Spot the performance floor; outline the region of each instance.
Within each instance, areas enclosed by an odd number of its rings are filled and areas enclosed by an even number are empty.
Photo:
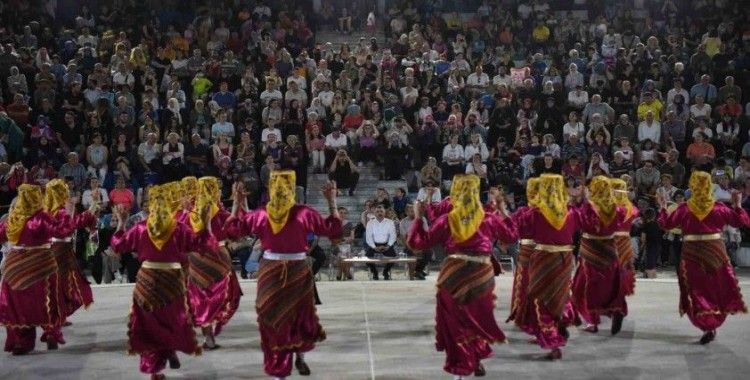
[[[609,335],[609,320],[605,320],[597,336],[573,329],[562,361],[549,363],[538,359],[543,352],[537,346],[526,343],[527,337],[510,324],[501,324],[511,343],[495,346],[496,356],[484,361],[488,379],[732,379],[745,378],[750,371],[750,317],[743,315],[730,317],[718,334],[717,341],[707,346],[695,344],[701,333],[677,313],[677,285],[674,279],[638,281],[635,297],[629,299],[630,316],[626,318],[622,332],[614,338]],[[318,286],[323,303],[318,311],[329,338],[306,358],[314,374],[308,379],[386,379],[391,380],[422,379],[453,379],[442,371],[443,355],[434,350],[434,276],[426,282],[395,281],[387,282],[319,282]],[[72,318],[73,325],[64,329],[67,343],[58,351],[48,353],[40,343],[32,355],[21,357],[0,353],[0,379],[145,379],[138,371],[138,357],[125,355],[125,326],[132,288],[126,284],[94,287],[95,303],[88,311],[81,311]],[[199,357],[181,356],[182,369],[166,372],[168,379],[264,379],[254,308],[255,282],[242,282],[245,294],[240,311],[217,340],[223,347]],[[507,318],[512,276],[505,274],[498,278],[496,318],[502,322]],[[744,274],[740,282],[746,299],[750,299],[750,276]],[[0,340],[5,340],[5,331],[1,330]],[[301,379],[296,373],[290,379]]]

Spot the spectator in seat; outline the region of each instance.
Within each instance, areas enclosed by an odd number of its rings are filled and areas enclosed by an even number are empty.
[[[459,138],[458,134],[452,134],[449,139],[449,143],[443,148],[442,159],[443,179],[450,180],[457,174],[463,173],[465,160],[463,146],[459,144]]]
[[[348,189],[348,193],[350,196],[354,195],[359,178],[359,173],[354,163],[348,155],[346,151],[342,149],[339,149],[329,168],[329,179],[335,181],[339,189]]]
[[[121,206],[128,210],[132,210],[135,201],[135,197],[131,189],[127,187],[127,184],[124,176],[118,174],[115,183],[115,188],[110,191],[109,195],[109,199],[113,207],[117,206]]]
[[[62,165],[58,173],[60,177],[73,177],[73,186],[72,190],[83,191],[85,182],[87,177],[87,172],[84,166],[80,163],[78,154],[74,152],[70,152],[67,156],[67,162]]]
[[[161,145],[157,141],[157,135],[154,133],[149,133],[146,138],[146,141],[140,144],[138,148],[138,157],[144,173],[158,173],[161,167],[159,158],[160,158],[162,151]]]
[[[661,180],[661,174],[655,167],[655,162],[651,160],[647,160],[642,163],[642,167],[635,171],[635,184],[638,195],[653,195]]]
[[[365,229],[365,239],[366,245],[365,250],[367,258],[373,258],[377,255],[381,255],[387,257],[396,257],[396,252],[394,248],[397,239],[397,235],[394,221],[390,219],[386,218],[386,208],[382,205],[375,206],[375,218],[368,222]],[[383,278],[386,280],[391,280],[390,271],[394,264],[385,264],[383,271]],[[367,264],[371,271],[373,280],[379,280],[379,274],[377,268],[374,264]]]
[[[718,95],[716,87],[711,83],[711,77],[706,74],[701,76],[699,83],[694,85],[690,90],[690,98],[695,99],[699,95],[703,95],[705,102],[711,105],[715,104]]]
[[[638,120],[645,120],[650,111],[654,120],[661,120],[662,112],[664,107],[662,102],[658,99],[656,99],[653,93],[647,91],[642,94],[643,98],[642,102],[638,105],[637,110]]]
[[[92,204],[97,204],[99,209],[106,209],[109,203],[109,198],[107,193],[105,189],[100,186],[100,182],[98,178],[92,175],[89,179],[89,188],[83,191],[81,198],[81,206],[85,209],[89,209]]]
[[[716,155],[714,147],[708,140],[708,136],[704,133],[699,133],[694,136],[694,142],[688,146],[686,155],[693,165],[693,166],[700,167],[709,163],[712,162]]]

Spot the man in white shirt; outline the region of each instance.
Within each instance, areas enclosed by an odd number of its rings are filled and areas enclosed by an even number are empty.
[[[661,126],[660,122],[654,119],[654,115],[652,111],[647,111],[645,120],[640,123],[638,127],[638,142],[641,143],[647,139],[651,140],[656,146],[660,143],[661,131]]]
[[[687,102],[689,98],[689,92],[682,87],[682,79],[674,79],[674,88],[670,89],[667,94],[667,98],[666,105],[672,105],[675,95],[679,94],[683,96],[683,101]]]
[[[394,247],[397,237],[394,221],[385,217],[385,209],[382,204],[375,207],[375,218],[370,220],[367,224],[365,230],[366,252],[366,256],[371,258],[377,254],[389,257],[395,257],[396,253]],[[383,276],[385,280],[390,280],[390,270],[394,264],[386,264],[383,271]],[[379,280],[377,268],[374,264],[368,264],[373,276],[373,280]]]
[[[346,150],[348,146],[347,136],[341,132],[340,128],[334,128],[330,134],[326,136],[324,145],[327,152],[329,152],[331,158],[340,148]],[[331,162],[328,159],[327,162]]]
[[[145,172],[153,172],[156,168],[151,167],[156,163],[158,163],[158,159],[161,153],[161,145],[157,143],[157,135],[154,133],[149,133],[147,136],[147,140],[139,145],[138,150],[138,156],[143,167]]]
[[[588,92],[583,90],[581,85],[577,85],[576,88],[568,93],[568,102],[569,106],[581,112],[589,101],[589,96]]]
[[[278,89],[275,80],[268,80],[266,83],[266,89],[260,94],[260,98],[263,106],[267,106],[273,98],[274,99],[281,101],[283,97],[282,93]]]
[[[298,82],[294,81],[289,81],[288,88],[287,92],[286,92],[284,101],[286,106],[289,107],[291,101],[296,100],[306,109],[308,105],[308,98],[306,93],[298,87]]]
[[[318,93],[318,97],[321,101],[322,104],[327,107],[330,107],[332,104],[334,96],[334,92],[332,91],[331,90],[331,86],[329,82],[323,82],[323,89]]]
[[[505,66],[498,66],[498,74],[493,77],[492,82],[493,86],[497,89],[499,89],[500,85],[503,84],[509,89],[512,83],[512,79],[511,76],[507,74]]]
[[[475,72],[469,75],[466,82],[467,87],[477,90],[485,90],[488,86],[490,81],[488,75],[483,72],[482,64],[477,64],[475,68]]]
[[[112,83],[116,86],[120,86],[126,84],[132,89],[135,83],[135,79],[132,73],[130,73],[124,63],[121,63],[119,69],[117,72],[113,74],[112,79]]]

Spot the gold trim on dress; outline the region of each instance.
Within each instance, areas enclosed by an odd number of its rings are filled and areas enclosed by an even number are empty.
[[[475,256],[463,254],[450,254],[452,255],[448,255],[448,258],[460,259],[466,261],[474,262],[484,264],[490,264],[491,260],[489,256]]]
[[[683,237],[683,241],[699,241],[718,240],[722,239],[722,235],[719,233],[716,233],[712,234],[694,234],[684,235]]]
[[[614,235],[608,235],[604,236],[598,235],[592,235],[587,233],[583,233],[582,236],[582,238],[593,240],[608,240],[613,239]]]
[[[532,239],[520,239],[519,244],[522,245],[534,245],[535,243],[536,242]]]
[[[548,252],[552,253],[559,252],[567,252],[575,250],[573,245],[560,245],[540,244],[536,244],[535,249],[535,250]]]
[[[625,236],[630,237],[630,233],[625,231],[614,232],[613,236]]]
[[[159,270],[165,270],[182,269],[182,265],[177,262],[156,262],[147,260],[143,262],[141,267],[143,268]]]

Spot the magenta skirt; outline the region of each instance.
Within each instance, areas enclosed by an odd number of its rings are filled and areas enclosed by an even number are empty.
[[[617,253],[612,239],[604,240],[593,240],[583,238],[581,242],[580,255],[580,262],[573,280],[572,291],[572,299],[576,310],[587,323],[598,325],[602,315],[611,316],[617,312],[627,316],[627,308],[625,300],[625,288],[621,285],[622,273]]]
[[[227,324],[239,308],[240,300],[242,293],[238,280],[233,270],[223,279],[205,288],[200,287],[194,283],[188,281],[188,293],[193,312],[194,320],[196,326],[203,327],[210,326],[215,324],[216,334],[220,332],[222,327]]]
[[[52,251],[55,256],[58,267],[59,279],[58,296],[59,308],[62,314],[63,318],[67,318],[76,312],[81,307],[88,308],[93,302],[93,294],[89,283],[77,263],[72,243],[66,242],[57,242],[52,244]]]

